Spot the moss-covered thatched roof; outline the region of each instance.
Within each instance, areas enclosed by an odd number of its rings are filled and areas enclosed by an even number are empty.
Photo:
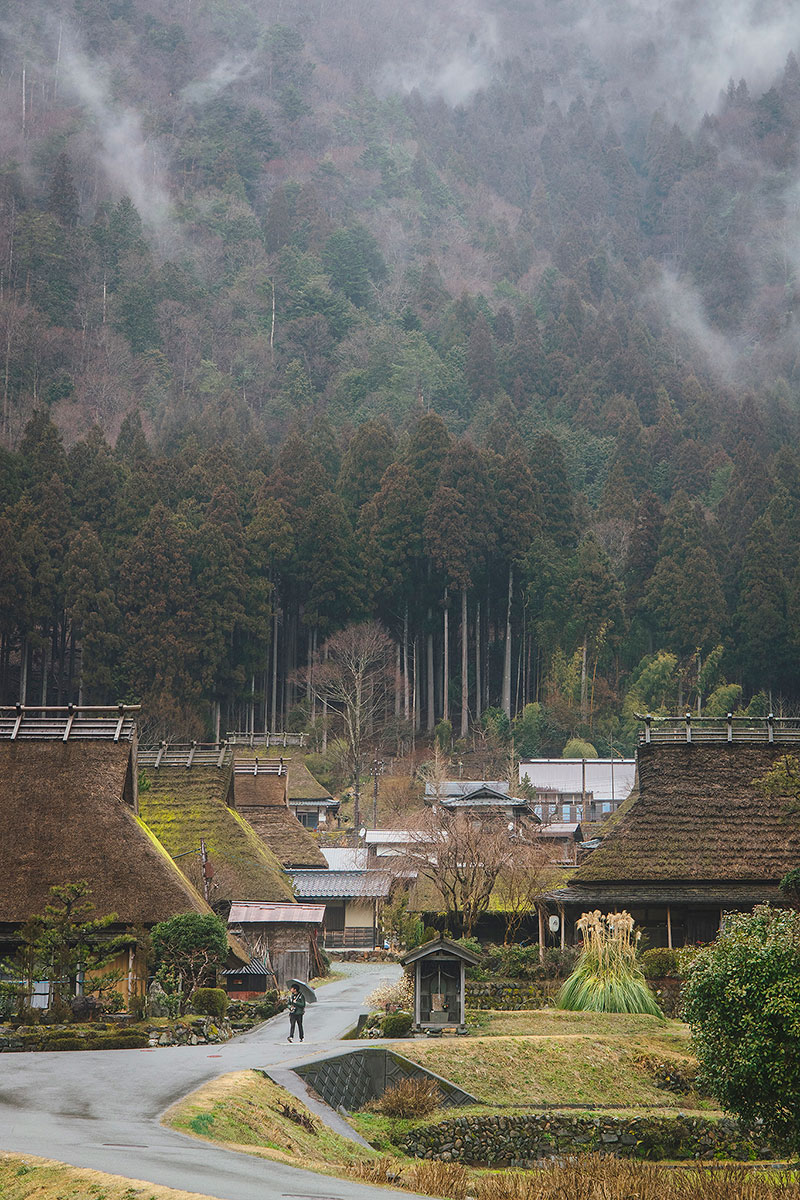
[[[139,788],[139,814],[172,856],[186,855],[181,863],[197,865],[196,857],[191,854],[204,838],[210,864],[214,870],[214,899],[276,901],[291,900],[293,896],[290,883],[274,854],[242,816],[229,806],[233,797],[231,768],[219,770],[214,766],[184,767],[163,767],[142,772],[145,785]]]
[[[87,880],[99,916],[116,912],[121,924],[149,925],[186,911],[209,912],[208,907],[153,835],[144,828],[134,811],[131,765],[132,746],[128,743],[98,742],[29,741],[0,743],[0,842],[3,852],[3,870],[0,874],[0,924],[17,924],[44,910],[52,886]]]
[[[312,774],[303,761],[298,758],[292,758],[287,762],[288,780],[288,797],[292,803],[307,802],[332,801],[333,797]]]
[[[250,824],[257,834],[284,867],[301,867],[327,868],[327,862],[314,838],[297,819],[286,804],[286,776],[263,774],[236,774],[234,778],[236,811]]]
[[[610,818],[602,844],[591,853],[572,878],[574,886],[623,882],[708,882],[731,881],[776,882],[800,860],[800,818],[787,815],[787,800],[762,794],[754,785],[786,750],[778,745],[736,743],[676,744],[650,743],[639,748],[639,794]]]

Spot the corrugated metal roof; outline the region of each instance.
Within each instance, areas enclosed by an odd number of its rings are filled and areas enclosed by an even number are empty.
[[[256,923],[321,923],[324,918],[324,905],[233,902],[228,920],[228,925]]]
[[[311,897],[383,898],[389,895],[393,879],[392,873],[377,870],[357,871],[338,871],[330,869],[326,871],[304,871],[290,872],[297,895],[304,898]]]
[[[321,849],[330,869],[337,870],[368,870],[368,851],[364,848],[355,848],[334,847]]]
[[[537,832],[539,836],[555,838],[560,837],[574,836],[581,828],[581,822],[558,823],[553,823],[543,825]]]
[[[367,829],[364,839],[368,845],[374,845],[407,844],[419,840],[419,833],[412,831],[401,829]]]
[[[519,762],[520,781],[527,779],[534,788],[573,794],[580,793],[585,785],[585,791],[593,794],[595,801],[608,799],[623,800],[629,795],[634,786],[636,766],[635,759],[613,759],[613,773],[610,759],[537,759]]]

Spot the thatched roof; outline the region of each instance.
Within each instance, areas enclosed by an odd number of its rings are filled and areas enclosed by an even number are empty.
[[[108,741],[87,742],[0,742],[0,843],[3,849],[3,870],[0,876],[0,923],[15,925],[44,910],[52,886],[87,880],[99,916],[117,912],[121,924],[152,924],[185,911],[210,911],[155,837],[142,824],[135,813],[130,743]]]
[[[205,840],[209,861],[214,870],[214,899],[238,900],[247,897],[255,900],[276,901],[292,898],[291,885],[276,857],[242,816],[230,807],[233,797],[233,779],[231,767],[219,770],[214,766],[162,766],[157,769],[141,772],[147,786],[140,786],[139,795],[140,816],[172,856],[187,856],[180,860],[189,874],[188,864],[196,865],[196,858],[189,853],[199,847],[201,837]]]
[[[327,862],[314,838],[297,819],[286,804],[286,775],[260,774],[235,774],[234,781],[236,810],[252,827],[260,838],[284,867],[327,868]]]
[[[734,743],[708,744],[648,744],[639,748],[639,794],[610,818],[603,841],[573,876],[570,884],[578,887],[626,882],[717,883],[721,881],[775,883],[800,860],[800,819],[787,816],[787,800],[761,794],[754,785],[786,750],[777,745]]]
[[[287,761],[288,783],[288,796],[290,803],[317,802],[335,803],[334,799],[330,792],[321,785],[301,759],[293,758]]]

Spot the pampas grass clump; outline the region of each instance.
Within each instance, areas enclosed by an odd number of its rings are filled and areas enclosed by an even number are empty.
[[[636,960],[636,943],[639,935],[634,933],[634,920],[627,912],[604,914],[597,910],[581,917],[577,925],[583,936],[583,946],[576,968],[563,985],[558,1000],[558,1008],[575,1011],[643,1013],[663,1017],[652,993]]]

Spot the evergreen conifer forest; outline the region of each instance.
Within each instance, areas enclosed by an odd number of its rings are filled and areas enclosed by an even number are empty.
[[[340,629],[377,619],[394,640],[395,697],[386,701],[398,741],[449,718],[455,738],[487,720],[523,754],[559,753],[570,736],[630,751],[639,711],[794,712],[800,695],[800,288],[800,19],[790,3],[715,5],[448,0],[336,0],[0,0],[0,703],[143,702],[149,734],[207,738],[224,728],[305,728],[320,712],[302,672]]]

